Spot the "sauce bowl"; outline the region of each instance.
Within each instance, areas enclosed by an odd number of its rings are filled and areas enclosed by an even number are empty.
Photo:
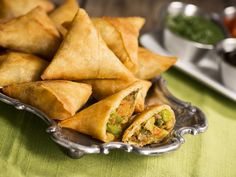
[[[217,25],[222,31],[225,37],[227,37],[227,34],[221,21],[219,16],[215,14],[209,14],[203,11],[199,8],[196,6],[192,4],[187,4],[180,2],[171,2],[167,7],[162,13],[163,36],[163,42],[164,46],[167,50],[173,54],[178,56],[180,59],[191,62],[195,63],[199,62],[200,59],[211,50],[214,49],[214,45],[201,43],[192,41],[182,37],[179,35],[173,32],[169,29],[165,23],[165,20],[168,15],[172,15],[175,16],[180,14],[186,16],[199,16],[211,21]]]
[[[236,7],[232,6],[228,6],[230,7],[226,7],[223,12],[223,19],[224,23],[227,28],[227,30],[228,30],[231,37],[235,37],[236,39]]]
[[[230,63],[225,57],[224,59],[225,54],[228,54],[234,52],[235,54],[236,50],[236,38],[227,38],[217,45],[216,49],[219,55],[222,59],[220,60],[220,64],[221,78],[224,85],[233,91],[236,92],[236,65],[234,64],[230,64]],[[236,64],[236,53],[231,59],[235,61]]]

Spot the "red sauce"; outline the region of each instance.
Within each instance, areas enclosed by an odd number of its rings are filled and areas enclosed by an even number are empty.
[[[234,18],[230,19],[224,19],[224,23],[228,29],[232,37],[236,38],[236,15]]]

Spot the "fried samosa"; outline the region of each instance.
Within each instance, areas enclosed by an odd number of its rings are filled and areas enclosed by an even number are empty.
[[[133,113],[136,101],[137,95],[140,89],[141,89],[140,84],[135,83],[127,88],[94,104],[86,108],[72,117],[59,123],[60,126],[68,128],[73,129],[82,133],[87,134],[102,141],[107,142],[118,140],[121,138],[122,133],[127,126],[130,122],[132,118],[131,117]]]
[[[47,66],[48,62],[36,56],[29,54],[22,53],[16,52],[7,52],[0,55],[0,87],[1,87],[13,84],[27,82],[40,80],[40,77],[42,73]]]
[[[82,9],[80,8],[73,21],[70,29],[66,35],[61,45],[50,64],[46,69],[41,77],[43,80],[48,79],[63,79],[72,80],[95,79],[126,79],[134,75],[126,68],[106,45],[102,38],[93,25],[87,13]]]
[[[46,114],[51,119],[63,120],[72,116],[86,103],[91,94],[91,86],[86,84],[73,82],[69,81],[64,81],[58,80],[56,81],[43,81],[31,82],[19,84],[14,84],[3,88],[3,93],[24,103],[28,104],[37,108]]]
[[[124,133],[122,140],[123,142],[136,145],[142,147],[142,146],[154,143],[158,143],[162,141],[171,131],[173,128],[175,124],[175,115],[172,109],[167,105],[162,105],[160,106],[155,106],[148,109],[143,112],[136,117],[134,118],[134,122],[128,127]]]
[[[14,19],[9,21],[5,23],[0,24],[0,46],[6,48],[12,49],[18,51],[29,53],[41,56],[44,58],[50,59],[53,55],[57,49],[60,43],[60,35],[53,23],[42,8],[37,7],[25,15]]]
[[[27,13],[38,6],[39,6],[47,12],[49,12],[53,10],[54,9],[54,5],[51,1],[47,0],[0,0],[0,18],[3,19],[8,19],[16,17],[23,15]]]
[[[177,57],[164,56],[158,55],[144,48],[139,47],[138,51],[139,69],[137,73],[136,72],[136,77],[142,79],[147,79],[145,80],[151,79],[159,75],[164,72],[168,69],[173,65],[174,65],[177,59],[175,58]]]
[[[64,0],[64,3],[56,9],[50,14],[50,17],[57,27],[63,36],[65,35],[67,31],[62,25],[65,22],[72,21],[74,17],[78,10],[79,6],[77,0]]]
[[[115,54],[121,61],[131,72],[136,73],[138,70],[138,58],[137,54],[138,52],[138,40],[139,32],[145,21],[143,18],[139,17],[128,17],[124,18],[108,17],[105,17],[101,18],[94,18],[93,21],[94,24],[97,29],[101,34],[103,38],[108,46]]]
[[[126,88],[136,82],[139,84],[140,84],[141,88],[138,94],[137,98],[137,102],[135,106],[135,112],[140,112],[144,110],[145,104],[145,99],[148,91],[151,85],[151,82],[134,78],[130,78],[129,80],[86,80],[82,82],[92,85],[93,91],[93,95],[96,99],[100,100],[106,97],[114,94]]]

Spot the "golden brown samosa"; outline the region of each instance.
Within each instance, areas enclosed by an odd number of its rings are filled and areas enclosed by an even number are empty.
[[[126,80],[110,79],[100,79],[86,80],[82,80],[83,83],[86,83],[92,86],[93,90],[93,97],[97,99],[98,100],[100,100],[106,97],[114,94],[126,88],[131,85],[135,82],[137,81],[137,79],[133,77]]]
[[[50,59],[53,55],[57,49],[60,43],[60,35],[53,23],[46,13],[41,7],[37,7],[25,15],[14,19],[9,21],[5,23],[0,24],[0,46],[6,48],[27,53],[31,53],[37,55]]]
[[[137,73],[136,72],[136,77],[142,79],[151,79],[159,75],[164,72],[168,69],[173,65],[174,65],[177,59],[176,57],[164,56],[159,55],[152,52],[144,48],[139,47],[138,51],[139,69]]]
[[[16,17],[23,15],[27,13],[38,6],[39,6],[47,12],[49,12],[53,10],[54,9],[54,5],[51,1],[47,0],[0,0],[0,18],[3,19],[8,19]]]
[[[67,81],[58,80],[56,81],[43,81],[31,82],[19,84],[14,84],[3,88],[3,92],[10,97],[14,98],[24,103],[28,104],[37,108],[46,114],[50,118],[59,120],[63,120],[72,116],[76,113],[76,111],[82,107],[86,103],[88,99],[91,94],[91,86],[86,84]]]
[[[150,81],[144,80],[138,80],[142,86],[142,88],[140,92],[138,94],[136,107],[135,105],[135,112],[142,112],[145,108],[145,102],[146,96],[150,87],[151,87],[152,83]]]
[[[145,111],[138,115],[134,118],[134,122],[130,125],[128,129],[125,130],[122,141],[126,143],[132,144],[143,147],[142,146],[154,143],[158,143],[164,139],[171,131],[173,128],[175,124],[175,115],[172,109],[167,105],[163,105],[159,106],[155,106],[145,110]]]
[[[122,133],[132,119],[131,117],[133,113],[137,96],[137,94],[140,89],[140,84],[135,83],[127,88],[94,104],[77,113],[76,115],[70,118],[59,123],[60,126],[72,129],[89,135],[102,141],[107,142],[118,140],[121,138]]]
[[[98,33],[86,12],[81,8],[76,15],[73,21],[70,29],[66,35],[61,45],[50,64],[46,69],[41,77],[43,80],[48,79],[63,79],[72,80],[95,79],[126,79],[134,75],[126,68],[106,45],[99,33]]]
[[[138,72],[138,55],[137,57],[138,49],[138,40],[139,32],[145,21],[143,18],[139,17],[128,17],[124,18],[110,17],[104,17],[102,18],[94,18],[93,21],[94,24],[97,29],[101,34],[103,38],[108,46],[116,55],[127,68],[134,73]]]
[[[145,104],[145,99],[148,91],[151,85],[151,82],[134,78],[130,78],[129,80],[86,80],[82,82],[92,85],[93,91],[93,95],[96,99],[100,100],[106,97],[114,94],[126,88],[136,82],[139,84],[141,89],[140,90],[137,97],[137,101],[135,107],[135,112],[140,112],[144,110]]]
[[[64,36],[67,31],[62,25],[65,22],[72,21],[74,17],[78,10],[79,6],[77,0],[64,0],[64,3],[56,9],[50,14],[50,17],[57,27],[63,36]]]
[[[7,52],[0,55],[0,87],[1,87],[12,84],[19,83],[34,81],[40,80],[40,77],[42,73],[47,66],[48,62],[36,56],[29,54],[22,53],[16,52]]]

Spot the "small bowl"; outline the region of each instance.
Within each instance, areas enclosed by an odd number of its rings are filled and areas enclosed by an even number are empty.
[[[232,6],[228,6],[230,7],[226,7],[223,12],[223,16],[222,14],[223,17],[222,22],[223,20],[224,24],[228,31],[231,37],[232,37],[236,38],[236,34],[233,31],[233,30],[235,27],[236,10],[236,7]]]
[[[222,81],[226,87],[230,89],[235,92],[236,92],[236,66],[233,65],[226,61],[223,56],[225,53],[229,53],[234,51],[235,53],[236,49],[236,38],[228,38],[222,41],[222,42],[218,44],[216,48],[218,53],[221,57],[222,58],[220,61],[220,68]],[[236,61],[236,58],[235,59]]]
[[[231,19],[235,18],[236,14],[236,7],[232,6],[228,6],[230,7],[226,7],[223,12],[223,14],[224,18],[228,20],[233,20]]]
[[[187,61],[195,63],[202,59],[202,57],[206,54],[211,50],[214,49],[214,45],[205,44],[192,41],[184,38],[174,33],[170,30],[169,30],[164,21],[167,15],[175,15],[182,14],[186,16],[200,16],[210,20],[215,23],[221,28],[223,33],[224,33],[225,37],[227,36],[226,30],[224,28],[223,24],[222,24],[219,16],[215,14],[211,15],[204,12],[196,6],[192,4],[187,4],[180,2],[173,2],[168,5],[163,17],[163,22],[162,22],[164,26],[163,31],[163,43],[165,48],[172,53],[176,55],[181,59]]]

